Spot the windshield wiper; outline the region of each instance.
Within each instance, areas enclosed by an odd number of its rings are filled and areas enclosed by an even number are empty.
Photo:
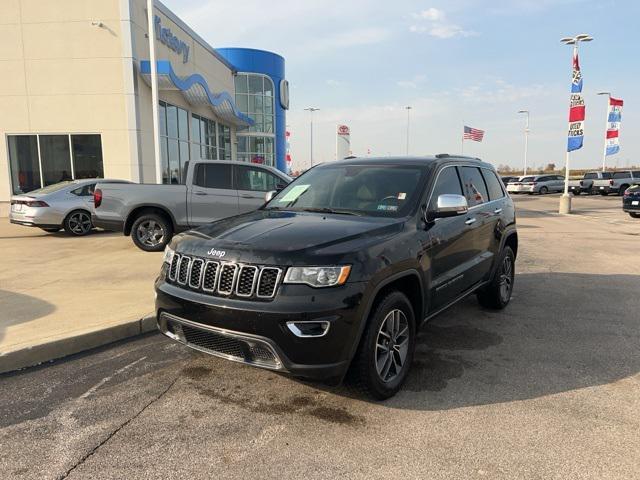
[[[349,210],[335,209],[330,208],[326,207],[320,207],[316,208],[310,207],[301,209],[304,211],[318,213],[342,214],[347,215],[361,216],[360,214]]]

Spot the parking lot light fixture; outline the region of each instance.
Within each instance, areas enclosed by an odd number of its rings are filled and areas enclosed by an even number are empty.
[[[605,118],[605,132],[604,139],[603,156],[602,171],[605,173],[606,169],[607,136],[607,132],[609,124],[608,119],[609,107],[609,103],[611,96],[611,92],[598,92],[597,95],[607,95],[607,106]]]
[[[526,123],[524,131],[524,140],[525,138],[524,147],[524,159],[523,176],[527,176],[527,167],[528,145],[529,124],[530,116],[530,112],[527,110],[519,110],[518,113],[521,114],[526,114]]]
[[[310,113],[310,165],[312,168],[313,164],[313,114],[315,111],[319,111],[321,109],[314,107],[308,107],[303,110],[311,112]]]

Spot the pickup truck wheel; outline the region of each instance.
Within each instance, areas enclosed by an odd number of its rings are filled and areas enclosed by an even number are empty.
[[[357,388],[363,392],[377,399],[382,400],[392,397],[399,391],[409,371],[413,358],[415,346],[416,327],[414,313],[411,304],[405,295],[398,291],[392,291],[383,298],[376,306],[370,316],[352,366],[352,378]]]
[[[63,223],[64,229],[68,234],[76,236],[83,236],[89,234],[93,228],[93,226],[89,212],[82,210],[75,210],[68,214]]]
[[[623,196],[626,189],[630,187],[629,186],[625,184],[626,185],[621,185],[621,186],[618,191],[618,195],[621,196]]]
[[[173,230],[171,224],[163,216],[153,213],[148,213],[142,215],[135,220],[132,226],[131,231],[132,240],[137,247],[148,252],[162,251],[170,240],[173,234]]]
[[[506,307],[510,301],[513,289],[515,273],[515,258],[512,249],[506,245],[502,251],[498,261],[498,266],[494,276],[490,283],[479,291],[477,295],[478,300],[481,305],[487,308],[496,309],[502,309]]]

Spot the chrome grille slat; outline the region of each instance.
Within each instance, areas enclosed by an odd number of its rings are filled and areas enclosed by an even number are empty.
[[[187,256],[182,256],[180,262],[178,269],[177,282],[181,285],[186,285],[189,277],[189,273],[190,268],[191,258]]]
[[[222,262],[175,253],[167,272],[167,278],[168,282],[183,288],[199,290],[211,295],[259,300],[269,300],[275,298],[284,270],[278,267],[251,265],[232,262]]]
[[[189,287],[196,289],[200,288],[201,281],[203,272],[204,260],[195,257],[192,261],[189,276]]]
[[[254,266],[242,265],[239,270],[238,279],[235,291],[237,296],[244,297],[251,297],[253,293],[257,281],[258,275],[258,268]]]

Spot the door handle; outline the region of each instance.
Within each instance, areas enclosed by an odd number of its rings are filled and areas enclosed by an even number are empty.
[[[495,214],[500,214],[502,212],[502,208],[496,208],[494,211]]]
[[[465,221],[466,226],[467,225],[471,225],[476,222],[477,219],[475,218],[470,218]]]
[[[241,198],[249,199],[253,199],[254,197],[250,195],[240,195]]]
[[[205,192],[199,191],[195,191],[194,194],[200,196],[205,196],[208,194]]]

